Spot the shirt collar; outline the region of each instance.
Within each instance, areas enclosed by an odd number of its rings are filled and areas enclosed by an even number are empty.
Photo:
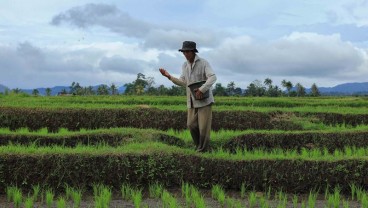
[[[196,53],[195,56],[193,64],[197,62],[195,61],[198,61],[200,58]],[[187,59],[187,63],[190,64],[190,63]]]

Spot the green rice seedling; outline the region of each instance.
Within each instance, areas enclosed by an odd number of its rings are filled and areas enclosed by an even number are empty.
[[[6,189],[7,201],[10,202],[13,198],[14,192],[19,188],[12,186],[11,187],[7,187]]]
[[[337,187],[335,187],[334,192],[333,194],[329,194],[327,200],[328,206],[331,207],[338,208],[340,204],[340,197],[341,199],[340,193],[340,189]]]
[[[178,203],[177,202],[176,198],[171,195],[170,193],[165,190],[164,190],[161,197],[163,203],[163,207],[166,208],[175,208],[180,207]]]
[[[111,189],[103,185],[94,185],[93,190],[94,188],[94,193],[95,207],[98,208],[108,208],[110,204],[112,198],[112,194]]]
[[[267,199],[263,196],[262,195],[259,199],[259,201],[260,207],[264,208],[268,208],[269,206]]]
[[[242,199],[245,198],[246,192],[246,188],[245,183],[242,183],[241,186],[240,191],[240,195]]]
[[[349,202],[347,200],[343,200],[342,202],[343,206],[343,208],[349,208]]]
[[[52,190],[51,189],[47,189],[49,190],[46,190],[46,206],[49,208],[51,208],[54,200],[54,194]]]
[[[72,195],[73,188],[71,187],[67,184],[65,186],[65,199],[67,200],[71,199]]]
[[[293,208],[297,208],[298,206],[298,196],[295,194],[294,193],[292,200]]]
[[[267,200],[270,200],[272,193],[271,187],[272,186],[268,187],[268,189],[266,193],[266,196]]]
[[[227,197],[225,201],[226,206],[224,207],[234,208],[238,208],[242,207],[241,203],[233,198],[229,197]]]
[[[157,199],[161,197],[163,189],[163,187],[160,183],[159,185],[156,181],[156,183],[150,185],[149,188],[149,195],[152,199],[153,198]]]
[[[305,201],[302,201],[301,204],[301,208],[306,208]]]
[[[192,185],[190,189],[192,201],[193,202],[195,207],[200,208],[204,208],[206,207],[204,198],[203,196],[198,189],[193,186]]]
[[[56,205],[56,207],[59,208],[66,208],[66,200],[62,197],[61,197],[57,200]]]
[[[33,197],[27,197],[24,203],[24,207],[27,208],[33,208],[34,204],[33,206],[34,202]]]
[[[40,191],[40,185],[34,185],[36,186],[32,186],[33,192],[33,193],[32,197],[35,202],[36,200],[37,202],[38,198]]]
[[[353,201],[355,198],[355,196],[358,201],[361,199],[362,195],[364,192],[362,188],[363,187],[358,187],[354,184],[352,184],[351,186],[350,184],[351,190],[351,197]]]
[[[365,193],[363,194],[362,195],[360,202],[361,201],[362,208],[363,207],[368,207],[368,197],[366,193]]]
[[[121,188],[121,192],[123,200],[128,200],[128,201],[132,199],[132,191],[133,191],[132,187],[128,184],[122,184]]]
[[[317,196],[317,194],[316,193],[312,193],[312,191],[311,191],[308,196],[308,208],[314,208],[316,204]]]
[[[72,189],[70,195],[71,193],[71,197],[73,201],[73,204],[74,208],[79,208],[82,200],[82,192],[83,191],[79,190]]]
[[[222,206],[224,206],[225,202],[225,197],[226,199],[225,193],[221,186],[219,185],[214,185],[212,188],[211,193],[212,191],[212,198],[213,198],[218,201],[221,205]]]
[[[327,200],[330,193],[329,189],[330,189],[329,185],[327,185],[325,189],[324,198],[326,200]]]
[[[287,199],[287,195],[283,192],[281,191],[283,190],[281,190],[277,192],[277,196],[275,196],[275,200],[276,199],[278,200],[278,204],[277,206],[278,208],[282,208],[286,207]]]
[[[20,189],[16,188],[13,193],[13,198],[12,196],[13,200],[14,206],[15,207],[17,208],[21,206],[22,202],[22,197],[23,199],[22,193]]]
[[[182,195],[185,199],[185,200],[187,207],[190,207],[191,205],[191,201],[192,199],[190,191],[190,187],[189,183],[186,183],[182,182],[182,188],[181,186],[182,191]]]
[[[132,195],[132,199],[135,207],[137,208],[141,207],[142,199],[142,190],[140,189],[134,189],[136,190],[132,190],[131,195]]]
[[[257,203],[257,197],[255,192],[253,191],[252,190],[249,194],[248,198],[249,208],[255,207],[255,206]]]

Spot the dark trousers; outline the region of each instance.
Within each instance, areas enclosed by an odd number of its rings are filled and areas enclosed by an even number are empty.
[[[197,151],[201,152],[206,151],[209,145],[212,120],[212,107],[213,106],[209,105],[204,107],[198,108],[192,108],[188,109],[187,124],[187,125],[189,129]]]

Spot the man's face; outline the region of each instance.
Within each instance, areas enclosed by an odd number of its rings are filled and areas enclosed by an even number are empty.
[[[183,51],[183,53],[187,60],[191,62],[194,61],[195,53],[192,51]]]

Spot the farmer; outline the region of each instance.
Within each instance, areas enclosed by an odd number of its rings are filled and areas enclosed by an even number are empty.
[[[196,48],[196,43],[191,41],[184,41],[182,47],[179,51],[185,56],[186,60],[182,66],[182,72],[180,78],[176,78],[170,75],[165,69],[161,68],[159,69],[162,75],[166,77],[177,85],[186,87],[187,101],[187,106],[188,110],[187,115],[187,126],[189,129],[197,152],[204,152],[208,150],[212,119],[212,105],[214,102],[214,98],[212,92],[212,86],[215,82],[217,78],[210,65],[205,59],[201,58],[197,55],[198,51]],[[193,93],[188,86],[189,85],[200,81],[205,81],[205,83],[197,88],[195,88]]]

